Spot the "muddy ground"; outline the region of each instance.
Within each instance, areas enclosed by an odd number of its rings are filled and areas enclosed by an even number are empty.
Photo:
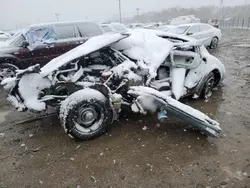
[[[108,133],[97,139],[86,142],[80,142],[72,140],[66,135],[55,117],[49,117],[33,122],[21,123],[25,120],[32,119],[35,115],[18,113],[7,104],[1,92],[0,123],[0,188],[30,188],[45,187],[76,188],[99,187],[134,187],[151,188],[155,187],[202,188],[233,187],[237,188],[250,187],[250,65],[250,48],[244,45],[234,46],[232,44],[250,44],[250,31],[224,31],[224,38],[219,48],[211,52],[224,62],[227,70],[227,76],[223,87],[214,92],[213,97],[207,101],[201,100],[188,100],[189,104],[205,112],[220,122],[223,129],[223,135],[218,139],[207,138],[199,133],[187,128],[185,124],[171,120],[159,123],[154,116],[123,115],[120,119]],[[148,130],[141,130],[145,125]]]

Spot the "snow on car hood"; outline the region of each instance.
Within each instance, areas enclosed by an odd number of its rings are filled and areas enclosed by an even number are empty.
[[[143,61],[146,65],[149,70],[150,77],[155,78],[157,74],[156,72],[159,67],[170,53],[174,46],[175,45],[171,42],[158,36],[156,30],[139,29],[137,30],[131,31],[131,35],[127,38],[123,40],[122,40],[111,46],[114,48],[118,50],[123,52],[126,55],[132,59],[142,62]]]
[[[91,38],[83,44],[77,47],[58,57],[52,60],[47,64],[43,67],[41,69],[41,75],[46,76],[63,66],[76,59],[80,57],[85,56],[100,49],[110,45],[113,43],[117,42],[122,39],[123,39],[129,36],[128,35],[120,34],[121,33],[118,33],[114,34],[105,34],[97,36]]]

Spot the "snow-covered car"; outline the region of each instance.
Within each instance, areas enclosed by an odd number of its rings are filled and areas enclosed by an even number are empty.
[[[176,26],[170,25],[162,25],[158,27],[157,30],[159,30],[167,32],[172,29],[176,28]]]
[[[144,114],[149,111],[158,111],[158,117],[162,118],[168,115],[174,115],[184,120],[190,125],[205,134],[216,137],[220,134],[221,130],[218,123],[202,113],[178,101],[178,99],[187,95],[206,97],[211,96],[212,88],[223,82],[225,70],[223,64],[195,41],[186,37],[153,30],[142,30],[138,29],[126,34],[116,33],[109,33],[91,38],[83,44],[51,61],[43,67],[36,65],[24,70],[18,70],[15,78],[7,78],[1,83],[8,92],[8,100],[20,111],[28,110],[39,112],[46,110],[48,106],[60,107],[60,119],[66,133],[73,138],[84,140],[92,139],[103,134],[118,116],[124,105],[130,107],[132,111]]]
[[[218,47],[219,41],[221,40],[222,36],[221,30],[212,26],[208,24],[198,23],[191,23],[193,24],[188,24],[180,25],[172,28],[167,32],[172,32],[177,34],[186,35],[196,39],[202,41],[202,44],[207,47],[213,48],[213,49]]]
[[[87,21],[80,22],[76,21],[72,21],[68,22],[44,23],[29,26],[19,31],[14,35],[0,45],[0,81],[7,77],[15,77],[15,70],[19,69],[23,69],[27,68],[32,65],[39,64],[42,66],[46,64],[51,60],[84,43],[90,37],[103,34],[104,32],[100,25],[96,23]]]
[[[121,33],[128,32],[128,28],[123,24],[115,22],[110,22],[112,23],[102,23],[101,25],[102,29],[106,32],[119,32]]]
[[[171,20],[170,23],[170,25],[175,25],[177,26],[183,24],[198,23],[200,23],[200,19],[195,17],[194,15],[187,15],[185,16],[180,16]]]
[[[12,36],[8,33],[0,30],[0,41],[4,41],[11,37]]]
[[[208,21],[208,24],[216,28],[219,28],[220,23],[219,19],[212,19]]]
[[[129,24],[127,27],[131,29],[142,28],[146,27],[145,26],[145,24],[141,23],[131,23],[133,24]]]

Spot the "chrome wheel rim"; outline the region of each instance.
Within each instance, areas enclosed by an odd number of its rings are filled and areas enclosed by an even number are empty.
[[[212,41],[212,46],[211,44],[212,48],[216,48],[218,45],[218,39],[217,38],[213,38]]]
[[[81,125],[86,128],[88,128],[95,122],[97,118],[97,114],[96,110],[92,107],[86,107],[88,108],[83,108],[79,109],[78,114],[77,122]]]
[[[205,88],[205,98],[207,98],[211,97],[212,93],[212,90],[215,82],[214,78],[210,78],[206,83]]]
[[[97,131],[105,120],[105,115],[104,117],[103,109],[97,104],[93,105],[84,105],[79,108],[74,119],[75,128],[82,133],[89,133]]]

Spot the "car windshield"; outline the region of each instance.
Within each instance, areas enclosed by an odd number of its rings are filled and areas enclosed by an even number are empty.
[[[174,27],[169,30],[170,32],[178,34],[182,34],[185,33],[190,26],[177,26],[179,27]]]
[[[125,25],[119,24],[114,24],[112,25],[115,30],[119,32],[124,32],[128,31]]]
[[[102,27],[105,32],[111,32],[112,31],[108,26],[104,25]]]

